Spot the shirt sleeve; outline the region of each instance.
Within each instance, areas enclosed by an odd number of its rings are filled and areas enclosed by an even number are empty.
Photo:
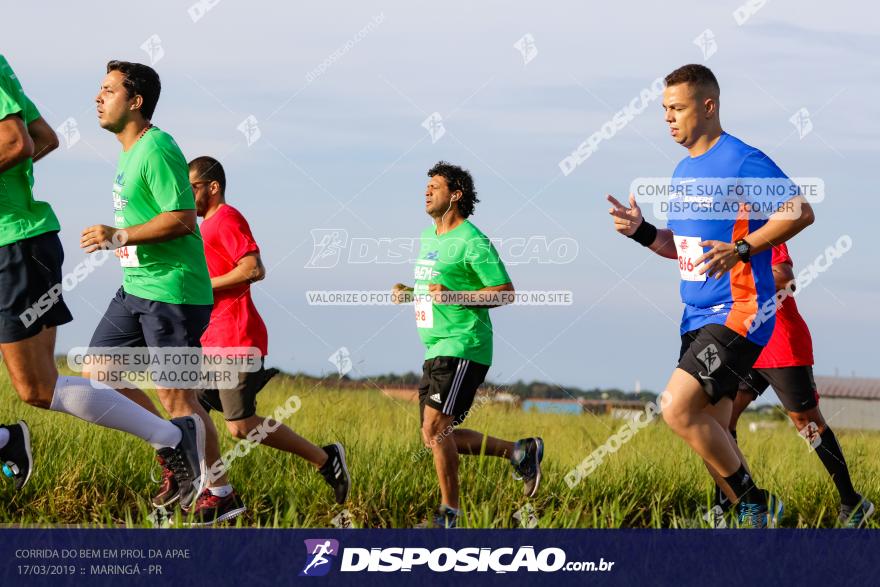
[[[471,241],[467,257],[467,261],[484,287],[489,287],[501,285],[512,282],[495,247],[487,237],[483,236]]]
[[[783,208],[783,204],[789,200],[799,195],[799,188],[765,153],[756,150],[745,157],[741,165],[739,175],[743,182],[747,184],[750,203],[760,205],[765,216],[769,216]]]
[[[28,125],[41,117],[41,115],[35,104],[31,100],[25,93],[24,97],[25,103],[24,115],[24,119],[27,126]]]
[[[793,266],[793,262],[789,254],[786,243],[780,243],[782,244],[772,247],[772,256],[771,265],[784,264],[788,264]]]
[[[145,158],[144,172],[144,178],[161,212],[195,209],[194,196],[189,182],[188,165],[182,153],[172,140],[168,145],[158,142],[152,143],[150,156]]]
[[[0,120],[4,119],[11,115],[17,114],[23,118],[24,118],[22,105],[0,84]]]
[[[250,228],[245,218],[237,211],[231,210],[224,220],[223,224],[219,226],[218,232],[221,236],[221,242],[232,263],[237,264],[245,255],[261,252],[253,236]]]

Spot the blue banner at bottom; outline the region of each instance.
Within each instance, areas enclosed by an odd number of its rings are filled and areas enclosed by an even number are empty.
[[[172,583],[280,585],[382,585],[411,584],[415,579],[443,584],[454,580],[456,584],[508,585],[547,580],[556,585],[633,585],[643,580],[655,585],[750,585],[763,580],[775,585],[880,585],[880,566],[876,557],[880,547],[880,534],[876,531],[830,530],[751,530],[729,531],[689,530],[281,530],[226,529],[181,530],[63,529],[0,529],[0,562],[4,584],[65,584]]]

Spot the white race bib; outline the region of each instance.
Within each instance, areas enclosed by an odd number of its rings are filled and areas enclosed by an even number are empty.
[[[140,265],[137,253],[137,245],[132,245],[130,246],[124,246],[115,250],[115,254],[119,259],[121,267],[139,267]]]
[[[421,296],[417,297],[414,303],[415,308],[417,328],[433,328],[433,302],[423,294]]]
[[[699,237],[694,237],[674,235],[674,240],[677,252],[680,271],[681,279],[687,281],[706,281],[706,274],[699,274],[699,269],[696,265],[696,261],[704,253],[703,248],[698,244],[703,240]]]

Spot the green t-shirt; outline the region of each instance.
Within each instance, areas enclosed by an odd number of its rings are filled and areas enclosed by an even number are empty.
[[[170,135],[153,126],[126,152],[122,152],[119,158],[113,190],[113,200],[116,228],[122,228],[145,223],[164,212],[195,209],[194,198],[189,181],[188,165],[179,147]],[[200,232],[197,226],[192,233],[165,242],[127,246],[116,251],[124,270],[123,288],[126,293],[150,300],[174,304],[209,305],[213,303],[213,295]]]
[[[466,220],[452,230],[437,237],[434,225],[422,231],[419,255],[415,267],[414,295],[427,295],[429,284],[438,283],[453,291],[473,291],[488,287],[506,284],[511,280],[495,248],[486,236],[470,222]],[[435,304],[416,300],[417,331],[426,347],[425,360],[440,356],[458,357],[491,366],[493,331],[488,309],[471,306]]]
[[[12,243],[46,233],[60,231],[60,225],[49,203],[34,200],[32,190],[34,182],[32,159],[28,158],[14,167],[0,173],[0,246],[5,246]],[[15,115],[21,118],[25,126],[41,117],[37,109],[25,94],[20,83],[11,67],[4,56],[0,55],[0,120]]]

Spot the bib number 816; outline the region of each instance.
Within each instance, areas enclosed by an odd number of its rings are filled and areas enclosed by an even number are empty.
[[[681,271],[688,271],[690,272],[694,270],[694,265],[692,259],[688,257],[678,256],[679,265]]]

